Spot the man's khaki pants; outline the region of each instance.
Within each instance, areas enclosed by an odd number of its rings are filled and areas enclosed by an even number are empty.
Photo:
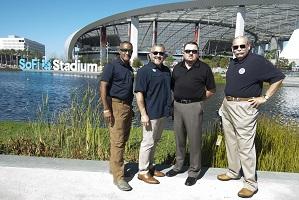
[[[256,179],[256,155],[254,139],[255,139],[257,123],[258,109],[252,107],[249,102],[243,101],[235,102],[237,101],[227,101],[225,98],[220,109],[220,114],[222,118],[223,127],[225,138],[228,163],[229,172],[228,170],[227,174],[229,177],[236,178],[240,176],[241,167],[243,172],[244,178],[244,187],[248,189],[253,191],[257,190],[258,186]]]
[[[114,99],[112,99],[112,107],[114,119],[114,121],[110,126],[109,124],[110,140],[110,169],[113,175],[114,181],[116,181],[124,178],[124,158],[125,146],[130,134],[130,131],[132,119],[132,112],[131,105],[122,101],[118,101]]]

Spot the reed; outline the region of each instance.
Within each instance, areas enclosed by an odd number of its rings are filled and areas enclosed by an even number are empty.
[[[39,156],[45,156],[84,159],[91,159],[108,160],[110,152],[109,132],[105,125],[101,111],[101,107],[96,97],[97,93],[89,87],[82,96],[73,95],[70,107],[61,111],[54,116],[49,116],[47,106],[43,106],[39,108],[39,116],[37,121],[28,123],[12,122],[0,122],[0,153]],[[283,124],[279,123],[279,119],[270,119],[262,115],[258,121],[256,140],[257,160],[257,170],[274,171],[299,172],[299,136],[298,127],[287,123]],[[203,135],[202,152],[202,160],[203,166],[212,167],[219,167],[223,168],[227,167],[227,163],[224,136],[220,125],[220,121],[215,121],[213,129],[209,130]],[[175,139],[173,131],[165,130],[162,135],[161,140],[158,144],[156,151],[155,158],[156,163],[167,164],[174,164],[175,160]],[[139,149],[142,138],[142,129],[139,127],[132,127],[129,140],[125,149],[125,159],[130,162],[138,162]],[[220,134],[223,138],[221,144],[216,146],[216,140]],[[47,96],[44,98],[44,105],[48,102]],[[188,164],[187,158],[185,163]]]

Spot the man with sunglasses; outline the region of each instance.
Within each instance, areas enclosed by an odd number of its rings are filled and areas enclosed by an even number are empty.
[[[184,60],[175,66],[172,75],[172,86],[174,94],[174,130],[176,138],[176,163],[172,169],[166,173],[166,176],[171,177],[175,176],[179,173],[182,173],[185,158],[187,138],[189,142],[190,159],[190,165],[188,171],[188,177],[185,182],[185,185],[190,186],[194,185],[199,177],[201,169],[202,126],[203,112],[203,101],[211,97],[216,92],[216,87],[213,74],[211,68],[206,64],[199,60],[198,44],[194,42],[187,42],[184,46],[183,56]]]
[[[108,123],[110,135],[110,170],[113,175],[114,184],[121,190],[126,191],[132,190],[132,188],[124,178],[124,157],[125,146],[129,137],[133,111],[132,113],[133,87],[133,70],[130,64],[130,60],[133,51],[133,47],[131,43],[126,41],[120,43],[119,58],[105,65],[101,78],[100,87],[100,94],[103,106],[103,114],[105,119]]]
[[[235,57],[230,63],[229,67],[226,74],[226,78],[225,97],[219,112],[222,118],[223,129],[224,131],[228,163],[228,170],[226,173],[218,175],[217,178],[222,181],[226,181],[240,179],[242,169],[244,180],[244,186],[238,193],[238,197],[248,198],[253,196],[258,191],[258,186],[256,176],[256,156],[254,138],[255,140],[258,112],[258,107],[263,104],[277,91],[285,76],[280,70],[274,67],[272,63],[268,61],[263,57],[250,52],[251,47],[248,38],[244,36],[239,36],[233,40],[232,47],[232,51]],[[270,85],[262,97],[262,92],[263,82],[268,82]]]
[[[139,161],[139,170],[138,179],[150,184],[159,184],[159,181],[153,176],[160,177],[166,176],[165,174],[155,169],[154,162],[154,155],[155,149],[163,131],[166,118],[170,115],[171,101],[171,76],[169,68],[163,65],[163,61],[165,60],[165,47],[161,44],[157,44],[152,47],[149,55],[150,59],[149,63],[137,71],[135,90],[138,108],[139,108],[141,116],[141,122],[143,126],[143,138],[140,146]]]

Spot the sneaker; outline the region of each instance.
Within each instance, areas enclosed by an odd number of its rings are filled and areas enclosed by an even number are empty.
[[[113,183],[121,190],[124,191],[128,191],[132,190],[132,188],[128,183],[128,182],[123,179],[121,179]]]

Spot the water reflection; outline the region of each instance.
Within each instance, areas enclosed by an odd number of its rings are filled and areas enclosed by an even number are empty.
[[[73,94],[83,94],[88,86],[97,92],[98,90],[98,77],[94,76],[75,76],[59,74],[30,72],[0,72],[0,120],[7,120],[22,121],[35,120],[38,107],[42,104],[42,97],[48,96],[48,106],[50,113],[54,114],[70,106],[71,96]],[[279,116],[283,119],[295,121],[299,123],[299,102],[296,97],[299,92],[299,87],[282,87],[266,104],[261,107],[261,112],[271,116]],[[222,102],[224,95],[223,93],[224,85],[217,85],[217,91],[215,95],[205,103],[204,116],[204,126],[206,127],[214,122],[217,117],[216,111],[218,110]],[[137,114],[132,124],[135,126],[139,126],[139,115]],[[172,121],[169,117],[167,125],[167,129],[172,129]],[[135,106],[134,107],[135,112],[138,113],[136,103],[134,102]]]

